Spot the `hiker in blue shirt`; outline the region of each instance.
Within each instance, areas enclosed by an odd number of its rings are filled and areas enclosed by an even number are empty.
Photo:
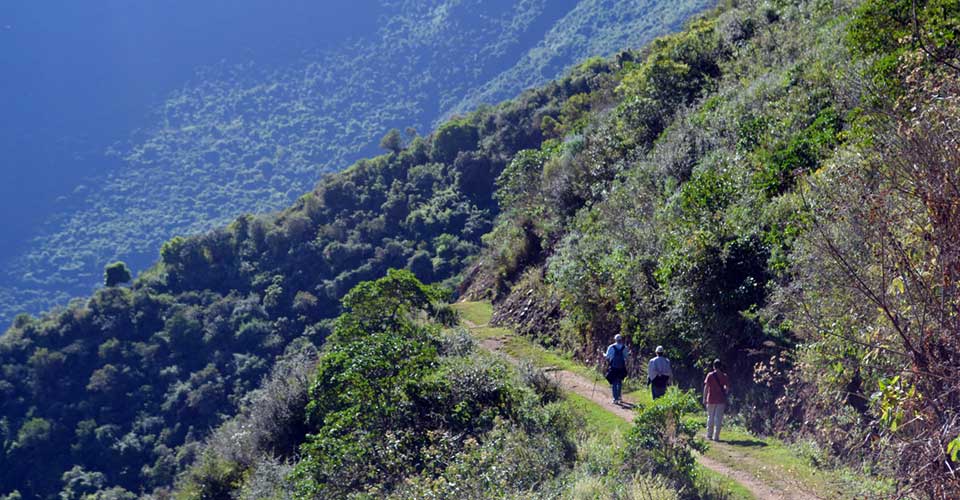
[[[653,399],[657,399],[665,394],[667,386],[673,376],[670,361],[663,354],[665,349],[661,346],[657,346],[655,352],[657,356],[650,360],[648,367],[648,382],[651,386],[652,395]]]
[[[608,362],[608,369],[606,374],[606,378],[611,385],[614,404],[620,404],[622,401],[621,397],[622,383],[627,374],[627,359],[629,355],[629,348],[625,346],[622,335],[618,334],[614,338],[615,342],[609,346],[606,352],[605,357]]]

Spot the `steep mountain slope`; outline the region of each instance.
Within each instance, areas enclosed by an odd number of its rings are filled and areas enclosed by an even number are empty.
[[[70,186],[27,246],[15,241],[0,258],[6,272],[0,275],[0,322],[8,323],[18,311],[36,312],[88,292],[99,280],[105,263],[124,258],[138,271],[155,259],[158,245],[175,234],[194,234],[223,224],[242,213],[274,211],[288,204],[314,184],[318,174],[339,169],[363,155],[374,153],[377,140],[391,127],[427,130],[441,117],[498,101],[554,78],[571,65],[587,57],[642,45],[653,37],[676,28],[686,17],[712,3],[706,0],[664,1],[514,1],[439,0],[435,1],[382,1],[369,9],[376,22],[372,28],[355,32],[350,39],[318,45],[298,59],[283,51],[278,61],[254,49],[251,60],[234,54],[219,65],[210,65],[164,98],[149,122],[131,125],[142,130],[127,141],[117,141],[119,135],[104,139],[99,148],[116,141],[106,157],[88,150],[86,162],[97,164],[97,172],[75,189]],[[352,19],[364,15],[362,10],[346,16],[341,23],[372,24]],[[15,166],[30,165],[28,157]],[[323,31],[318,38],[334,36]]]
[[[898,479],[900,496],[954,497],[960,487],[954,472],[960,447],[957,323],[960,243],[958,201],[958,46],[954,35],[960,22],[960,6],[955,2],[843,2],[747,3],[651,44],[645,59],[624,72],[614,95],[599,93],[575,99],[607,112],[569,115],[550,128],[561,131],[563,142],[547,142],[540,150],[521,152],[498,179],[499,219],[464,287],[465,295],[497,301],[496,321],[511,324],[528,335],[588,359],[616,333],[624,334],[642,353],[666,345],[680,382],[697,388],[712,359],[722,359],[738,386],[732,408],[756,430],[811,438],[820,460],[851,464]]]
[[[403,311],[395,303],[351,299],[417,296],[423,289],[407,273],[387,272],[405,266],[422,280],[461,285],[461,294],[495,300],[496,320],[514,324],[519,332],[588,360],[616,332],[623,333],[641,355],[658,343],[668,347],[680,386],[699,388],[705,364],[720,357],[734,381],[730,410],[752,429],[804,440],[804,454],[819,464],[841,463],[896,480],[899,496],[954,498],[960,487],[953,472],[960,448],[956,287],[960,286],[957,3],[947,2],[737,2],[694,21],[640,50],[587,61],[565,77],[519,98],[442,124],[431,136],[404,143],[397,133],[383,143],[392,151],[325,178],[314,191],[274,217],[241,216],[226,228],[163,244],[160,262],[128,288],[113,286],[40,318],[20,317],[0,340],[2,484],[29,496],[69,496],[83,486],[121,496],[157,488],[159,495],[185,469],[181,484],[185,498],[252,490],[248,478],[301,495],[434,493],[454,497],[458,483],[517,494],[554,491],[495,475],[499,462],[483,451],[469,451],[475,445],[443,433],[464,423],[449,415],[504,417],[518,399],[473,405],[478,392],[462,397],[468,403],[432,414],[421,384],[437,383],[440,406],[453,404],[444,378],[433,380],[421,371],[435,361],[409,330],[380,327]],[[667,417],[700,410],[693,392],[677,391],[641,418],[618,471],[651,469],[691,496],[693,425]],[[269,390],[285,378],[284,363],[235,419],[244,399],[281,353],[291,363],[315,358],[316,348],[330,338],[318,372],[292,380],[290,392]],[[378,405],[344,352],[359,352],[384,377],[390,404]],[[233,432],[252,418],[289,417],[292,423],[249,435]],[[500,442],[483,427],[475,436],[477,450],[497,450]],[[391,363],[363,350],[365,333]],[[421,416],[434,425],[426,438],[413,432]],[[360,309],[336,321],[339,300],[347,294],[347,310]],[[381,482],[367,466],[382,463],[390,470]],[[255,457],[225,437],[255,444]],[[559,459],[547,468],[552,475],[573,463]],[[381,293],[385,273],[399,292]],[[691,439],[668,440],[666,429],[678,430]],[[367,406],[377,421],[354,421]],[[207,428],[225,426],[206,444]],[[411,366],[409,384],[396,371]],[[522,446],[508,457],[529,459]],[[439,305],[425,311],[444,321]],[[384,440],[364,440],[383,429]]]
[[[36,319],[21,315],[0,339],[2,375],[0,409],[4,450],[0,485],[29,497],[51,498],[77,478],[95,478],[99,488],[140,493],[167,486],[189,462],[207,431],[235,413],[245,394],[269,371],[277,356],[324,343],[341,297],[357,283],[382,276],[388,268],[408,267],[424,280],[443,281],[456,275],[477,251],[497,209],[492,197],[494,179],[518,150],[538,147],[543,139],[538,123],[573,95],[611,84],[613,66],[597,62],[574,71],[567,77],[502,105],[443,124],[430,138],[418,138],[392,153],[359,162],[340,174],[329,175],[285,212],[265,217],[242,216],[228,226],[200,236],[173,239],[162,245],[160,262],[129,287],[109,287]]]

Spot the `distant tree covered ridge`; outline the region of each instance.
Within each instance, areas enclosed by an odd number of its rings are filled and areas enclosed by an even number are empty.
[[[653,37],[678,28],[685,18],[713,3],[707,0],[661,1],[487,1],[382,1],[385,13],[376,33],[362,34],[337,50],[305,55],[302,61],[280,69],[269,63],[226,64],[201,71],[192,83],[173,93],[156,110],[154,122],[112,150],[112,162],[123,166],[93,180],[70,195],[20,256],[7,259],[0,280],[0,322],[9,323],[17,312],[37,312],[88,292],[99,280],[104,264],[121,259],[140,271],[156,258],[156,248],[174,234],[197,234],[223,224],[243,213],[262,213],[280,209],[311,188],[319,174],[338,169],[361,156],[374,153],[377,141],[389,127],[429,130],[443,117],[472,110],[482,103],[494,103],[557,77],[572,64],[594,55],[609,55],[623,48],[641,46]]]
[[[7,494],[16,489],[26,498],[54,498],[82,491],[111,490],[118,498],[168,486],[192,459],[209,430],[234,414],[279,356],[292,356],[311,345],[322,346],[343,295],[360,282],[379,278],[390,268],[408,268],[424,281],[454,283],[456,275],[476,253],[498,210],[493,198],[494,180],[519,150],[541,147],[543,117],[558,114],[562,103],[576,95],[613,88],[618,65],[596,59],[559,80],[508,102],[444,123],[433,136],[408,138],[402,149],[360,161],[341,173],[326,175],[313,191],[300,197],[292,207],[268,216],[243,215],[225,227],[192,237],[175,237],[162,245],[159,262],[126,286],[123,263],[109,265],[103,276],[111,286],[36,318],[21,314],[0,340],[0,440],[0,481]]]

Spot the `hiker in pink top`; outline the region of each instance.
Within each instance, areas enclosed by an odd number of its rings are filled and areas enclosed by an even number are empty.
[[[713,370],[706,377],[704,383],[704,401],[707,411],[707,439],[715,441],[719,441],[720,432],[724,410],[727,402],[727,396],[730,391],[730,386],[729,377],[722,370],[722,362],[717,358],[713,363]]]

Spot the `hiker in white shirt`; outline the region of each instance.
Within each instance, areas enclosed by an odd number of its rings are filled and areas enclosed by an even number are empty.
[[[667,386],[673,376],[671,365],[669,359],[663,356],[664,350],[663,346],[657,346],[655,351],[656,356],[649,361],[648,370],[648,382],[651,387],[653,400],[661,397],[666,391]]]

